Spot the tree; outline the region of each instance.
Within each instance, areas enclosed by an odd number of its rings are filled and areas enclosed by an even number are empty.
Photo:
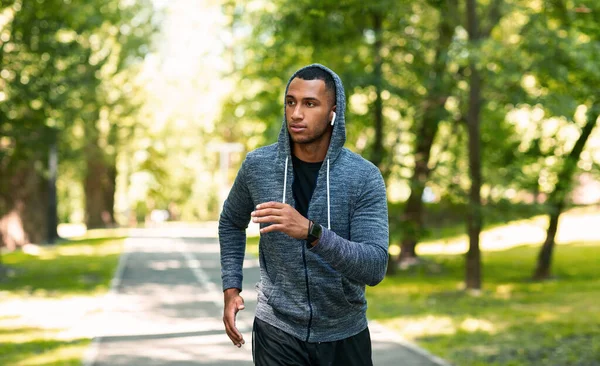
[[[548,279],[551,275],[550,271],[552,255],[555,244],[555,238],[558,226],[559,218],[565,207],[566,197],[571,190],[574,172],[575,172],[582,152],[587,141],[597,124],[600,117],[600,105],[597,101],[589,109],[587,116],[587,120],[575,145],[565,159],[558,175],[558,180],[554,189],[548,198],[549,218],[549,223],[545,240],[539,253],[536,267],[533,278],[537,280]]]
[[[423,193],[431,172],[430,164],[431,158],[431,151],[438,132],[440,123],[447,117],[448,113],[445,107],[447,99],[454,93],[456,80],[450,76],[449,66],[452,61],[449,55],[449,51],[455,32],[455,28],[459,25],[458,8],[458,2],[454,0],[430,3],[437,5],[438,18],[437,27],[437,42],[435,42],[435,55],[429,72],[426,78],[427,92],[421,104],[422,111],[419,119],[415,121],[415,140],[414,155],[415,161],[412,175],[409,182],[410,188],[410,194],[405,207],[402,219],[405,232],[402,241],[399,262],[410,263],[417,259],[416,246],[423,230]]]
[[[571,189],[575,171],[586,143],[598,123],[600,108],[597,86],[600,81],[600,73],[596,67],[597,61],[600,57],[600,51],[597,45],[600,41],[600,31],[597,26],[597,21],[594,17],[600,10],[599,3],[592,1],[582,1],[575,5],[560,0],[556,0],[546,5],[530,25],[524,31],[525,35],[537,35],[523,46],[533,59],[532,73],[536,78],[536,89],[541,91],[539,100],[546,101],[545,108],[553,115],[563,118],[571,126],[575,125],[581,131],[569,153],[561,146],[557,146],[554,151],[554,155],[563,157],[562,162],[556,166],[556,182],[548,197],[547,203],[549,222],[545,240],[539,253],[533,277],[538,280],[548,279],[551,275],[551,263],[560,216],[567,203],[567,196]],[[549,63],[537,54],[543,48],[554,55],[553,62]],[[582,107],[587,110],[585,122],[576,121],[577,110]]]
[[[116,0],[111,2],[99,1],[65,3],[59,0],[13,1],[2,2],[1,9],[9,18],[3,30],[3,42],[0,49],[0,60],[3,66],[0,83],[1,97],[0,103],[0,231],[3,244],[13,247],[30,242],[43,242],[47,231],[48,191],[48,152],[50,147],[57,142],[60,158],[59,172],[71,164],[78,166],[87,136],[80,131],[91,131],[99,122],[100,111],[103,106],[117,109],[124,104],[120,102],[111,103],[108,97],[99,98],[97,92],[106,87],[108,78],[128,68],[133,58],[125,56],[147,52],[140,44],[140,39],[147,43],[146,23],[140,21],[140,30],[127,37],[123,31],[141,9],[148,6],[149,2],[143,1],[129,7]],[[110,139],[113,134],[109,128],[104,138]],[[77,166],[73,171],[81,171]]]
[[[481,258],[479,244],[479,237],[482,225],[480,192],[482,179],[481,174],[480,145],[480,120],[481,98],[481,77],[479,73],[475,59],[472,55],[469,65],[470,78],[469,83],[469,99],[467,119],[469,142],[469,170],[471,178],[471,185],[469,197],[469,212],[467,218],[469,241],[469,247],[466,257],[466,274],[465,281],[467,289],[481,289]],[[475,46],[480,39],[477,10],[475,0],[467,0],[467,30],[471,44]]]
[[[418,105],[422,108],[421,117],[415,121],[414,131],[416,141],[414,149],[414,166],[410,181],[410,195],[407,201],[402,218],[405,233],[402,242],[401,253],[397,260],[401,263],[417,263],[416,247],[424,231],[423,218],[424,212],[423,193],[433,171],[442,162],[438,157],[432,158],[432,151],[436,145],[439,130],[445,120],[452,124],[450,136],[447,132],[437,144],[443,153],[449,153],[448,149],[455,149],[458,141],[452,141],[453,135],[461,134],[457,128],[465,124],[472,127],[469,123],[476,115],[478,120],[482,108],[487,107],[486,113],[494,113],[491,107],[481,103],[481,81],[483,77],[477,69],[483,63],[481,53],[482,42],[490,39],[493,31],[506,11],[502,11],[503,1],[493,1],[484,9],[486,16],[483,20],[482,30],[477,29],[475,36],[469,18],[464,28],[459,14],[460,10],[459,1],[429,1],[439,14],[436,32],[437,41],[434,45],[435,55],[426,75],[427,91],[424,100]],[[465,45],[458,33],[466,28],[469,36],[468,52],[471,56],[467,62],[463,61],[459,51],[465,51]],[[464,78],[467,71],[472,91],[467,96],[456,86]],[[466,105],[472,110],[467,111],[463,106],[456,112],[448,108],[446,104],[449,99],[459,99],[459,105]],[[455,164],[461,159],[455,151],[452,155]],[[488,158],[485,162],[495,167],[498,162]],[[496,126],[493,133],[493,139],[497,138],[498,130]],[[498,151],[512,151],[509,146],[504,147]],[[445,181],[453,174],[446,174]],[[477,132],[470,129],[470,134]],[[507,91],[505,85],[502,92]],[[482,155],[477,151],[477,157]],[[471,160],[476,156],[471,155]]]

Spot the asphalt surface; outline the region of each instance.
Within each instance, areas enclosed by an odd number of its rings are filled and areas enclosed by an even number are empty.
[[[255,284],[259,281],[258,261],[249,255],[244,262],[244,289],[242,293],[245,300],[246,309],[238,313],[237,324],[246,341],[246,345],[239,349],[233,345],[225,334],[222,318],[223,297],[221,289],[219,251],[216,237],[176,237],[176,233],[157,230],[138,231],[135,236],[126,240],[125,249],[102,312],[88,318],[86,326],[93,327],[95,336],[83,364],[88,366],[217,365],[252,365],[251,330],[256,302]],[[397,334],[374,322],[369,322],[373,346],[373,360],[375,365],[441,366],[446,363],[409,343],[400,340]]]

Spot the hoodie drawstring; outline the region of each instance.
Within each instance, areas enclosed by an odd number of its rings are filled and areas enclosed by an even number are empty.
[[[326,174],[327,180],[327,217],[328,215],[327,223],[328,223],[327,227],[330,231],[331,227],[330,222],[330,195],[329,172],[330,168],[329,161],[329,157],[327,160],[327,176]],[[289,157],[286,157],[285,165],[284,178],[283,194],[282,203],[285,203],[286,197],[287,180],[288,160]]]
[[[327,160],[327,205],[328,225],[328,229],[331,229],[330,222],[330,194],[329,175],[329,157]]]
[[[284,175],[284,181],[283,194],[282,203],[284,203],[285,205],[286,195],[287,178],[288,162],[288,157],[286,157]]]

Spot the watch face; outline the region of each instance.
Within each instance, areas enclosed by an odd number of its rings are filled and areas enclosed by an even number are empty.
[[[314,223],[311,230],[310,236],[315,238],[313,239],[315,240],[320,238],[322,233],[322,229],[320,225],[318,223]]]
[[[317,237],[320,238],[322,233],[322,229],[321,225],[318,225],[317,223]]]

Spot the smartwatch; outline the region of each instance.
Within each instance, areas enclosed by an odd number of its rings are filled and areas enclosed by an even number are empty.
[[[322,227],[318,223],[311,221],[310,220],[307,241],[310,245],[317,240],[319,240],[322,234]]]

